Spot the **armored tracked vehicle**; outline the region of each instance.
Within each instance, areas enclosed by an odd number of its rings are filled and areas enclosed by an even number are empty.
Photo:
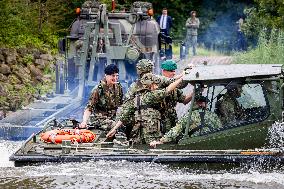
[[[193,98],[188,113],[189,118],[181,137],[177,139],[175,143],[169,143],[158,146],[157,149],[150,148],[149,145],[140,145],[130,144],[123,135],[117,134],[113,141],[105,138],[105,132],[89,126],[89,130],[96,134],[95,139],[86,143],[89,138],[65,139],[59,144],[52,142],[54,134],[52,130],[60,130],[66,132],[77,127],[78,123],[74,120],[67,120],[61,123],[54,119],[46,122],[42,130],[38,133],[31,136],[9,159],[17,164],[16,165],[28,163],[43,162],[63,162],[97,160],[118,160],[159,162],[214,163],[228,163],[237,164],[255,161],[284,164],[284,157],[283,144],[279,144],[276,148],[270,148],[268,140],[268,134],[271,127],[277,121],[281,122],[284,108],[283,103],[283,92],[284,88],[283,79],[283,73],[281,69],[281,65],[218,65],[196,66],[184,78],[194,89]],[[207,125],[206,127],[202,124],[194,128],[190,127],[192,120],[192,113],[196,95],[206,96],[208,100],[208,110],[215,114],[220,118],[222,125]],[[218,108],[221,102],[226,103],[225,96],[231,88],[238,88],[238,94],[234,103],[238,103],[240,108],[238,113],[243,113],[234,119],[225,120],[226,116],[222,116]],[[47,132],[50,134],[49,143],[42,140],[42,135]],[[276,127],[283,127],[283,123],[276,123]],[[200,114],[202,120],[205,115],[201,109]],[[74,129],[73,133],[78,133],[81,131]]]
[[[83,97],[86,88],[95,86],[100,79],[104,76],[104,68],[107,64],[116,63],[120,70],[120,82],[126,87],[136,79],[136,72],[135,65],[139,59],[143,58],[152,59],[155,63],[155,72],[159,73],[160,66],[159,47],[158,43],[159,27],[157,23],[152,17],[152,4],[144,2],[134,2],[129,12],[112,10],[107,12],[107,5],[94,1],[86,1],[82,6],[81,12],[78,8],[78,17],[71,27],[71,33],[64,40],[60,42],[61,46],[61,51],[65,53],[66,58],[64,63],[65,69],[65,75],[61,76],[67,80],[68,90],[72,90],[79,85],[78,97]],[[66,87],[63,83],[64,79],[58,85],[58,91],[63,92]]]
[[[152,4],[145,2],[134,2],[129,11],[116,10],[108,11],[106,4],[102,4],[96,1],[87,1],[83,4],[81,9],[77,8],[77,19],[71,24],[70,35],[59,41],[59,49],[63,56],[58,60],[56,68],[56,94],[45,99],[45,101],[38,101],[11,115],[0,121],[0,125],[6,125],[0,128],[0,137],[16,140],[26,139],[31,133],[39,131],[44,124],[53,117],[60,119],[68,117],[81,118],[84,106],[92,88],[104,77],[104,69],[107,64],[114,63],[118,65],[120,72],[120,81],[125,91],[136,78],[136,62],[142,58],[146,58],[154,60],[155,64],[155,72],[159,73],[160,68],[159,45],[158,46],[159,26],[152,17]]]

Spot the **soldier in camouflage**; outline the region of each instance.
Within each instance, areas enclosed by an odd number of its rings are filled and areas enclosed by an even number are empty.
[[[119,70],[116,65],[110,63],[105,69],[105,78],[96,86],[93,89],[87,105],[84,112],[83,119],[80,125],[80,128],[86,128],[88,121],[92,125],[96,126],[98,128],[105,130],[109,130],[115,125],[115,121],[116,112],[118,108],[122,103],[123,94],[122,87],[118,82],[118,76]],[[92,117],[89,116],[92,115]]]
[[[141,59],[143,60],[139,60],[136,66],[138,77],[138,79],[130,85],[130,86],[125,96],[125,100],[133,99],[138,89],[140,89],[142,86],[140,80],[144,74],[149,73],[153,73],[153,70],[154,64],[151,60],[147,59]],[[178,75],[177,75],[173,78],[168,78],[164,76],[160,76],[156,75],[157,78],[158,76],[160,81],[159,85],[159,88],[164,88],[168,86],[168,85],[172,83],[176,80],[182,77],[183,73]]]
[[[140,81],[143,87],[136,92],[135,97],[131,100],[127,101],[123,104],[122,109],[118,117],[119,120],[116,125],[107,135],[107,137],[112,137],[116,133],[116,129],[123,123],[128,122],[131,117],[134,117],[134,125],[130,137],[134,143],[138,144],[145,143],[149,144],[151,140],[152,141],[161,138],[160,123],[161,116],[159,110],[155,107],[158,107],[163,99],[172,91],[175,89],[182,80],[182,78],[177,80],[164,89],[158,89],[158,85],[161,81],[160,82],[160,78],[150,73],[148,73],[143,75]]]
[[[217,101],[215,108],[217,110],[215,111],[220,118],[222,122],[224,125],[229,124],[235,123],[240,120],[244,119],[244,111],[242,107],[237,100],[241,95],[242,91],[242,87],[240,86],[228,86],[227,88],[227,92],[223,95],[221,95]]]
[[[176,112],[175,108],[177,104],[177,102],[181,103],[186,104],[190,102],[192,98],[192,93],[189,94],[185,96],[180,88],[178,88],[174,90],[162,101],[161,106],[160,113],[161,111],[161,117],[162,133],[164,133],[168,132],[171,128],[175,126],[178,121],[177,113]],[[168,78],[174,78],[175,74],[175,70],[177,69],[177,65],[175,61],[173,60],[166,60],[161,65],[163,77],[164,76]]]
[[[202,97],[197,97],[196,102],[196,108],[195,106],[192,112],[191,119],[192,121],[190,126],[189,131],[196,131],[192,133],[192,136],[198,135],[198,131],[201,134],[207,133],[209,131],[211,132],[218,129],[219,127],[220,129],[222,125],[220,120],[216,114],[206,109],[208,100],[206,97],[200,96]],[[156,147],[156,145],[171,142],[176,142],[179,137],[180,139],[185,130],[187,122],[189,118],[188,114],[181,118],[177,124],[158,141],[152,141],[149,146]],[[201,112],[205,113],[204,114],[204,123],[201,123]]]
[[[136,93],[138,89],[142,87],[142,85],[140,81],[140,79],[144,74],[148,73],[152,73],[153,67],[154,65],[152,61],[147,59],[141,59],[143,60],[139,60],[136,66],[138,77],[138,79],[130,85],[130,86],[125,96],[125,100],[133,99],[134,98]]]
[[[185,49],[185,53],[186,57],[188,57],[189,49],[190,46],[192,46],[192,52],[194,57],[196,55],[196,51],[197,41],[198,30],[200,23],[199,19],[196,16],[196,11],[191,11],[190,16],[191,14],[191,17],[187,19],[186,24],[187,32],[186,36]]]

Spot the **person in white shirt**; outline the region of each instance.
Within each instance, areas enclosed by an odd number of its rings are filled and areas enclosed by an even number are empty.
[[[160,31],[164,33],[167,36],[171,35],[170,34],[170,29],[173,25],[171,16],[168,15],[168,11],[167,8],[163,8],[162,12],[162,16],[161,14],[157,19],[157,23],[158,23],[160,27]]]

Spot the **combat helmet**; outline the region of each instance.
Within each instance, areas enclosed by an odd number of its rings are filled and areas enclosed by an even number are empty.
[[[152,73],[153,68],[154,64],[151,60],[147,59],[142,59],[140,60],[139,60],[136,66],[137,72],[137,74],[141,76],[143,74],[148,73]]]
[[[143,84],[141,85],[148,86],[152,84],[160,84],[161,80],[159,77],[152,73],[147,73],[145,74],[141,77],[140,82]]]

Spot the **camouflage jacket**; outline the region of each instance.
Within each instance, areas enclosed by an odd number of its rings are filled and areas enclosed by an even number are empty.
[[[142,88],[142,86],[139,81],[138,79],[137,81],[133,82],[128,89],[128,90],[125,96],[125,100],[133,99],[134,98],[137,91]],[[160,80],[159,88],[165,88],[169,85],[175,81],[175,79],[173,78],[168,78],[164,76],[158,75],[156,75]],[[185,88],[188,84],[186,81],[182,81],[181,84],[178,85],[178,88],[181,89]]]
[[[161,139],[162,142],[170,142],[175,141],[183,135],[186,127],[187,121],[189,117],[188,113],[187,115],[183,116],[178,122],[175,127],[174,127],[167,133]],[[204,126],[201,131],[203,133],[221,128],[222,125],[220,120],[216,114],[210,111],[206,110],[205,111],[204,122]],[[193,111],[192,112],[192,117],[191,115],[192,122],[190,126],[189,131],[201,125],[200,111],[202,110],[198,109]],[[197,135],[200,131],[196,131],[193,135]]]
[[[221,100],[217,101],[216,106],[216,112],[220,118],[223,124],[234,123],[238,122],[236,121],[242,118],[240,117],[243,117],[243,110],[236,98],[232,97],[228,94],[226,93],[222,98]]]
[[[117,118],[125,124],[134,117],[134,124],[131,135],[135,143],[149,143],[153,140],[157,140],[161,136],[160,129],[160,121],[161,117],[160,112],[155,108],[160,105],[160,104],[167,94],[165,89],[157,90],[152,91],[148,90],[142,90],[138,91],[133,99],[127,101],[123,104],[122,109]]]
[[[101,80],[99,84],[93,89],[87,105],[86,108],[88,108],[94,116],[95,117],[99,115],[100,114],[109,118],[110,118],[114,119],[117,108],[122,104],[123,94],[122,88],[120,84],[119,83],[114,85],[115,86],[111,88],[107,85],[105,80]]]
[[[186,23],[187,31],[187,35],[192,35],[197,36],[198,34],[197,30],[198,30],[200,23],[198,18],[194,18],[196,19],[194,21],[191,17],[187,19]]]
[[[139,81],[138,79],[137,81],[133,82],[128,89],[127,94],[126,92],[125,99],[126,101],[130,99],[133,99],[135,96],[138,90],[142,89],[142,85]],[[166,87],[173,82],[174,82],[174,79],[170,79],[164,76],[163,76],[155,75],[160,78],[161,82],[159,86],[160,88],[164,88]]]
[[[183,93],[181,89],[176,89],[170,93],[166,96],[161,104],[161,110],[160,108],[161,116],[161,122],[163,130],[162,132],[164,133],[169,131],[171,128],[175,126],[178,119],[175,107],[176,107],[177,103],[177,102],[182,103],[183,103],[185,99],[185,95],[183,95]]]

